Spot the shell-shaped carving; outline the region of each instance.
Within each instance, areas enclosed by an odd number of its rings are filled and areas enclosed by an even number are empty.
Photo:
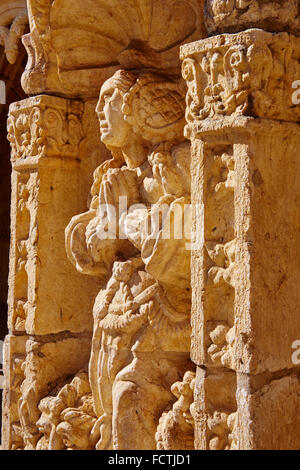
[[[161,54],[182,42],[196,30],[196,14],[192,8],[189,0],[54,0],[28,0],[31,30],[35,28],[40,36],[45,50],[49,50],[49,41],[58,59],[58,65],[61,70],[74,70],[120,64],[119,57],[127,50],[138,51],[138,56],[134,57],[133,62],[148,62],[154,63],[156,53]]]

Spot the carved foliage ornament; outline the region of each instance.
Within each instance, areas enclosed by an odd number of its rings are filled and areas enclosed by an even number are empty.
[[[56,156],[77,158],[78,154],[78,147],[80,142],[83,138],[83,133],[81,124],[82,108],[82,104],[76,101],[68,102],[65,100],[48,96],[36,96],[11,105],[7,125],[8,137],[12,150],[11,156],[12,162],[30,157]]]
[[[183,61],[182,72],[188,86],[186,119],[189,123],[210,118],[219,118],[223,116],[242,115],[293,121],[298,121],[300,117],[300,107],[294,105],[292,101],[293,91],[293,82],[300,76],[299,57],[299,39],[286,33],[273,34],[255,30],[251,30],[236,35],[224,35],[182,47],[181,54]]]

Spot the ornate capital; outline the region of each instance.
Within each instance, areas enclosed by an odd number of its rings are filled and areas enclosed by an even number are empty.
[[[299,53],[300,49],[300,39],[287,33],[274,34],[252,29],[235,35],[225,34],[182,46],[181,51],[181,57],[183,61],[182,72],[188,86],[186,116],[188,124],[200,122],[206,119],[220,119],[226,116],[234,118],[238,116],[245,116],[297,122],[300,117],[300,106],[293,104],[294,84],[300,77]]]
[[[61,157],[74,158],[78,157],[78,152],[79,144],[83,138],[82,122],[83,104],[77,101],[72,101],[50,96],[44,95],[29,98],[20,102],[14,103],[10,106],[8,121],[8,140],[11,142],[12,152],[11,158],[13,163],[26,160],[30,157],[40,159],[44,157],[50,157],[57,156]]]

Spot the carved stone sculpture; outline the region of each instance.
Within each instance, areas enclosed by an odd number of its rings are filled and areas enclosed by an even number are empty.
[[[193,407],[194,397],[195,373],[190,371],[185,373],[182,382],[175,383],[171,388],[172,393],[176,396],[177,400],[169,411],[164,413],[160,420],[156,436],[157,446],[158,450],[194,450],[194,420],[191,412]]]
[[[183,212],[190,203],[189,172],[190,152],[182,134],[184,122],[184,88],[181,81],[149,73],[135,74],[120,70],[102,86],[97,111],[99,117],[102,142],[111,150],[113,158],[103,163],[95,172],[90,211],[73,218],[66,230],[66,245],[69,258],[80,272],[99,277],[103,284],[94,304],[94,327],[89,372],[94,408],[97,420],[92,431],[92,439],[98,436],[97,449],[152,449],[156,448],[155,435],[160,416],[173,400],[171,387],[191,366],[189,358],[190,342],[190,254],[185,245],[189,242],[189,211]],[[176,239],[177,218],[180,210],[180,222],[185,222],[185,233]],[[115,233],[108,232],[115,217]],[[163,236],[168,224],[170,228],[170,237]],[[129,210],[120,205],[125,197]],[[163,215],[161,223],[159,219],[159,211]],[[155,227],[155,219],[159,225]]]
[[[79,0],[60,0],[59,2],[50,0],[27,0],[30,25],[30,33],[22,38],[29,57],[28,63],[22,78],[23,87],[27,94],[49,92],[69,97],[96,98],[99,93],[100,84],[119,68],[133,69],[146,67],[158,70],[168,70],[180,72],[179,45],[196,39],[203,34],[201,3],[190,0],[121,0],[87,0],[87,4]]]
[[[298,0],[282,0],[278,1],[274,0],[205,0],[204,16],[207,29],[209,33],[236,32],[253,27],[265,29],[267,31],[287,31],[299,34],[300,23],[299,10],[299,4]]]
[[[194,230],[201,234],[198,245],[192,253],[191,270],[191,283],[193,291],[191,358],[197,365],[195,384],[194,403],[191,409],[195,425],[195,447],[199,449],[297,449],[299,445],[299,376],[292,359],[292,343],[299,333],[298,298],[294,293],[295,280],[299,278],[299,216],[295,217],[292,200],[299,199],[298,151],[299,147],[299,101],[294,99],[294,92],[300,72],[298,57],[300,48],[299,37],[284,32],[272,33],[256,28],[234,34],[221,34],[182,47],[183,74],[188,86],[185,135],[192,141],[191,172],[192,176],[191,195],[195,211]],[[211,1],[216,13],[225,15],[224,9],[231,9],[240,2]],[[267,1],[244,2],[244,13],[254,11],[254,7],[271,4]],[[272,2],[281,12],[281,20],[288,2]],[[293,254],[293,261],[289,262],[285,252]],[[289,400],[280,399],[286,392]]]

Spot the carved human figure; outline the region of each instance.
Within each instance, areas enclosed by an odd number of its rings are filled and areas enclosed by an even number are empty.
[[[191,412],[191,408],[193,404],[194,400],[195,372],[189,371],[185,373],[182,381],[174,383],[171,388],[172,393],[176,396],[177,400],[169,411],[164,413],[160,419],[156,435],[157,447],[158,450],[194,450],[194,421]]]
[[[90,438],[91,430],[96,420],[94,413],[87,371],[81,370],[76,374],[74,378],[57,389],[53,394],[42,399],[39,404],[40,417],[36,424],[41,436],[36,445],[36,450],[83,450],[94,449],[95,443]]]
[[[155,435],[160,416],[174,400],[171,390],[172,383],[182,379],[184,374],[190,367],[190,258],[188,249],[190,218],[189,208],[190,196],[189,146],[183,137],[185,103],[183,86],[181,81],[150,73],[136,74],[120,70],[103,85],[96,111],[100,120],[101,139],[114,156],[95,171],[90,210],[72,219],[66,230],[66,245],[69,258],[80,272],[100,277],[102,286],[94,304],[94,328],[89,369],[89,377],[97,420],[91,434],[92,440],[98,439],[96,449],[156,449]]]

